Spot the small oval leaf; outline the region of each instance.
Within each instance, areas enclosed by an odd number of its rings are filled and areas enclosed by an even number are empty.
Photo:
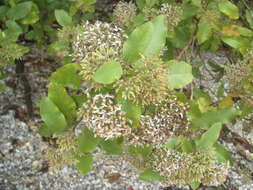
[[[219,137],[222,126],[221,123],[216,123],[202,135],[199,141],[197,141],[197,149],[205,149],[209,147],[211,147],[215,144]]]
[[[238,19],[239,17],[239,12],[238,7],[229,1],[227,0],[223,0],[219,2],[218,5],[219,10],[223,13],[228,16],[232,19]]]
[[[155,181],[159,181],[163,179],[163,177],[159,175],[159,173],[154,171],[150,168],[147,169],[139,175],[139,179],[144,181],[151,182]]]
[[[168,62],[168,66],[169,72],[167,79],[168,79],[168,82],[171,88],[175,88],[178,89],[182,88],[186,85],[192,82],[193,78],[192,72],[192,68],[191,65],[190,65],[185,62],[181,61],[182,62],[177,62],[176,60],[172,60]]]
[[[93,76],[93,80],[99,83],[104,84],[110,84],[114,82],[120,78],[123,73],[122,67],[121,67],[120,63],[111,60],[111,61],[100,66],[97,70]]]
[[[60,111],[56,105],[47,97],[44,97],[39,101],[40,113],[41,116],[46,125],[52,133],[57,133],[61,132],[65,130],[67,126],[67,122],[64,116]]]
[[[57,21],[61,26],[65,27],[71,25],[72,21],[72,17],[70,16],[69,15],[65,10],[59,9],[61,10],[57,9],[59,10],[55,10],[55,16]]]
[[[78,164],[77,162],[76,166],[78,170],[81,174],[85,175],[89,174],[87,173],[92,170],[93,160],[93,156],[91,154],[87,154],[83,156],[82,156],[77,159],[78,160]]]

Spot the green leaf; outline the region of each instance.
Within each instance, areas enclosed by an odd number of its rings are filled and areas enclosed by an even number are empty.
[[[246,12],[245,16],[247,21],[249,24],[250,28],[252,28],[253,30],[253,10],[247,10],[244,12]]]
[[[28,15],[25,15],[27,16],[23,19],[21,21],[22,24],[26,24],[27,25],[36,23],[40,18],[39,17],[39,10],[36,4],[34,3],[32,3],[32,7]]]
[[[236,31],[240,33],[240,35],[247,37],[252,37],[253,35],[253,31],[249,29],[244,27],[238,26],[236,29]]]
[[[119,143],[119,139],[116,139],[112,140],[101,140],[100,143],[100,147],[105,151],[110,154],[115,155],[121,155],[123,150],[122,149],[122,145],[120,141]]]
[[[16,41],[18,38],[21,33],[22,35],[22,31],[23,32],[21,27],[14,21],[13,21],[7,20],[9,21],[6,21],[7,30],[5,31],[6,35],[6,39],[13,41]]]
[[[66,11],[61,9],[57,9],[56,11],[55,9],[55,17],[57,21],[60,25],[64,27],[68,26],[72,24],[72,17],[70,16],[69,15]]]
[[[6,87],[5,84],[0,82],[0,93],[4,91],[5,87]]]
[[[210,23],[204,22],[201,21],[198,25],[198,30],[197,35],[198,43],[201,44],[209,39],[210,39],[210,38],[212,34],[212,25]]]
[[[114,82],[120,78],[123,73],[122,67],[121,67],[120,63],[110,60],[112,61],[107,61],[109,62],[102,65],[98,68],[93,76],[93,80],[99,83],[104,84],[110,84]]]
[[[85,128],[82,135],[78,137],[78,145],[81,152],[92,152],[96,148],[99,143],[101,139],[97,137],[95,137],[93,133],[91,132],[93,131],[91,131],[86,128]]]
[[[86,101],[87,101],[88,98],[87,95],[81,95],[83,94],[79,95],[73,95],[72,97],[76,104],[78,108],[82,107],[83,103]]]
[[[64,87],[62,85],[55,83],[50,83],[48,91],[48,96],[54,103],[64,115],[69,123],[70,123],[76,118],[76,114],[77,110],[76,109],[76,105],[74,101],[68,94]]]
[[[159,181],[163,179],[163,177],[159,175],[159,173],[154,171],[150,168],[146,169],[145,170],[145,171],[141,173],[140,172],[139,179],[147,182]]]
[[[92,170],[93,160],[93,156],[91,154],[87,154],[83,156],[82,156],[77,159],[78,160],[78,164],[77,162],[76,166],[78,170],[81,174],[85,175],[89,174],[87,173]]]
[[[182,61],[178,62],[176,60],[172,60],[168,62],[168,66],[169,72],[168,77],[167,77],[169,85],[171,88],[175,88],[177,89],[182,88],[188,84],[192,82],[193,77],[192,72],[192,68],[190,64],[186,64],[188,63]]]
[[[50,78],[51,81],[73,89],[79,89],[81,86],[81,78],[77,73],[78,69],[78,65],[76,64],[67,64],[60,68],[55,72],[53,74]]]
[[[173,137],[169,138],[167,142],[165,143],[165,147],[169,149],[175,149],[180,143],[179,139],[177,138],[179,137],[174,136],[176,137]]]
[[[242,45],[242,43],[241,38],[237,37],[223,37],[222,40],[224,42],[230,46],[236,49],[239,49]]]
[[[46,125],[52,133],[57,133],[61,132],[65,130],[67,126],[67,122],[64,116],[60,111],[56,105],[47,97],[45,97],[41,99],[38,104],[40,109],[40,114],[42,119],[45,123]]]
[[[147,157],[152,153],[153,147],[151,146],[136,146],[130,145],[132,146],[128,146],[128,152],[131,154],[139,154],[145,157]]]
[[[202,113],[195,110],[197,108],[195,107],[189,112],[189,116],[191,121],[191,127],[194,129],[207,129],[212,125],[219,122],[220,123],[224,124],[228,123],[234,119],[238,114],[238,111],[233,108],[227,108],[215,109]]]
[[[195,151],[195,147],[193,142],[186,139],[184,139],[181,146],[182,151],[186,153],[190,153]]]
[[[8,10],[9,10],[8,6],[0,6],[0,20],[3,20],[6,15]]]
[[[211,147],[215,144],[219,137],[222,126],[221,123],[216,123],[214,124],[213,124],[211,128],[203,134],[202,135],[199,141],[197,141],[197,149],[205,149],[209,147]]]
[[[48,49],[47,50],[47,54],[50,56],[54,56],[57,52],[66,51],[68,49],[69,45],[70,44],[66,41],[64,41],[60,40],[62,41],[55,41],[49,45]]]
[[[232,163],[232,158],[230,153],[221,145],[217,143],[215,143],[214,146],[217,158],[218,161],[224,163],[230,162],[231,165]]]
[[[211,102],[211,98],[208,92],[207,92],[203,90],[198,88],[194,88],[193,91],[193,95],[194,99],[198,99],[203,98],[207,101],[205,102],[208,102],[209,105]]]
[[[190,185],[192,189],[193,190],[197,190],[199,188],[200,184],[199,182],[194,182],[190,184]]]
[[[250,38],[244,38],[241,36],[237,36],[235,37],[222,37],[222,41],[235,49],[239,51],[243,54],[247,52],[247,49],[249,49],[251,45],[251,40],[248,39]]]
[[[219,2],[218,5],[219,10],[223,13],[228,16],[232,19],[238,19],[239,17],[239,11],[237,6],[232,3],[228,0],[223,0]]]
[[[145,18],[146,20],[145,14],[141,13],[138,14],[133,18],[132,23],[132,27],[135,28],[138,26],[139,26],[145,22]]]
[[[148,56],[159,54],[160,50],[161,51],[165,44],[167,32],[166,22],[164,16],[158,16],[151,21],[144,24],[136,28],[130,35],[128,39],[125,43],[123,49],[123,56],[125,60],[131,63],[132,63],[140,59],[142,54],[143,55]]]
[[[191,0],[192,4],[200,8],[202,7],[201,0]]]
[[[199,11],[199,7],[192,5],[188,4],[184,4],[182,5],[183,13],[182,18],[185,19],[191,18],[192,17],[196,15],[197,15],[198,11]]]
[[[175,29],[175,33],[173,37],[168,40],[172,43],[173,47],[178,48],[184,48],[189,42],[189,41],[195,30],[195,25],[191,24],[193,23],[185,22],[187,23],[182,23],[178,26]]]
[[[122,112],[123,110],[126,114],[125,113],[126,118],[130,119],[133,123],[132,125],[135,126],[137,126],[140,120],[141,112],[141,107],[135,104],[130,101],[126,100],[125,100],[121,103],[122,105]]]
[[[146,7],[149,8],[153,7],[158,1],[159,0],[146,0]]]
[[[44,124],[46,123],[44,123],[39,127],[38,132],[41,136],[48,137],[52,136],[53,134],[49,127]]]
[[[13,20],[18,20],[25,17],[26,16],[27,16],[30,11],[32,7],[32,4],[34,4],[30,1],[25,1],[27,2],[20,3],[10,9],[9,10],[7,13],[8,18],[12,19]]]
[[[141,10],[145,7],[146,1],[147,0],[135,0],[137,5],[140,10]]]

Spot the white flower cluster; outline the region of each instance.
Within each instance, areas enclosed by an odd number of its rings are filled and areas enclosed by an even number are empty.
[[[152,145],[158,147],[162,146],[169,138],[173,136],[186,135],[188,131],[188,127],[189,123],[186,113],[187,113],[188,106],[182,103],[180,103],[175,99],[169,99],[167,103],[161,103],[155,105],[157,109],[153,115],[142,115],[141,118],[140,125],[136,132],[134,131],[128,136],[126,136],[126,143],[132,145],[139,146]]]
[[[194,182],[198,182],[207,185],[214,185],[216,186],[221,184],[225,181],[228,174],[228,168],[229,168],[228,164],[222,164],[217,162],[215,154],[213,150],[211,149],[190,153],[184,153],[173,150],[162,148],[155,150],[151,157],[150,162],[147,162],[149,166],[151,166],[163,176],[165,176],[164,183],[168,185],[181,184],[190,184]]]
[[[137,8],[134,3],[130,2],[126,2],[120,1],[116,6],[114,10],[113,17],[114,15],[113,23],[114,23],[119,26],[123,28],[127,28],[130,24],[134,17],[136,16],[137,12]]]
[[[84,103],[82,109],[80,113],[83,117],[83,122],[88,125],[87,126],[89,129],[93,131],[95,135],[106,139],[113,139],[118,137],[127,135],[131,133],[131,128],[127,125],[129,125],[129,121],[124,117],[125,113],[121,110],[121,106],[115,104],[114,100],[114,96],[107,94],[98,94],[91,99]]]
[[[170,30],[177,26],[177,24],[181,21],[182,9],[181,7],[175,6],[165,3],[163,3],[161,8],[159,12],[161,14],[165,15],[167,19],[168,27],[169,27],[168,29]]]
[[[73,48],[73,53],[74,61],[79,62],[81,62],[87,58],[93,52],[95,52],[100,49],[105,49],[109,48],[112,49],[119,55],[123,46],[123,42],[127,37],[128,36],[124,34],[124,31],[120,28],[111,24],[99,21],[97,21],[93,24],[92,24],[87,21],[88,22],[84,23],[81,27],[82,32],[78,32],[76,36],[74,37]]]

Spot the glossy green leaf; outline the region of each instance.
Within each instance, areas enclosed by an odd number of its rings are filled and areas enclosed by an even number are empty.
[[[41,99],[38,104],[40,109],[40,114],[42,119],[45,123],[46,125],[52,133],[57,133],[61,132],[65,130],[67,126],[67,122],[64,116],[60,111],[56,105],[47,97],[45,97]]]
[[[219,137],[221,129],[222,129],[222,127],[221,123],[217,123],[213,124],[211,128],[210,128],[203,134],[202,135],[199,141],[197,141],[197,149],[202,150],[200,149],[205,149],[209,147],[211,147],[215,144]]]
[[[64,27],[68,26],[72,24],[72,17],[70,16],[69,15],[65,10],[59,9],[57,10],[55,10],[55,17],[57,21],[60,25]]]
[[[159,175],[159,173],[154,171],[150,168],[149,168],[144,171],[145,172],[140,173],[139,178],[140,180],[148,182],[159,181],[163,179],[163,177]]]
[[[239,11],[237,6],[232,3],[228,0],[222,0],[218,3],[218,7],[221,12],[228,16],[232,19],[238,19],[239,17]]]
[[[209,39],[210,39],[210,38],[212,34],[212,25],[210,23],[204,22],[201,21],[198,25],[198,30],[197,35],[198,43],[201,44]]]
[[[48,96],[54,103],[64,115],[69,123],[71,123],[75,118],[77,113],[76,106],[76,105],[73,99],[69,96],[67,92],[63,86],[57,83],[50,83],[48,91]]]
[[[93,133],[91,132],[93,131],[91,131],[86,128],[83,132],[78,138],[78,145],[81,152],[92,152],[96,148],[99,143],[101,139],[97,137],[95,137]]]
[[[7,13],[8,18],[12,19],[13,20],[18,20],[25,17],[26,16],[27,16],[30,11],[32,7],[32,4],[34,4],[30,1],[25,1],[27,2],[23,2],[18,4],[10,9],[9,10]]]
[[[131,63],[132,63],[140,59],[141,55],[147,55],[145,56],[155,55],[159,53],[161,51],[165,44],[167,32],[166,22],[164,16],[158,16],[151,21],[144,24],[138,27],[132,32],[127,40],[124,45],[123,50],[123,56],[125,60]]]
[[[67,64],[65,65],[57,70],[58,71],[54,72],[50,78],[51,81],[62,85],[73,89],[79,89],[81,86],[81,78],[77,73],[78,69],[78,65],[76,64]]]
[[[232,163],[232,159],[231,155],[225,148],[225,147],[217,143],[216,144],[215,142],[214,147],[216,153],[217,159],[220,162],[225,163],[230,162],[231,165]]]
[[[78,164],[77,162],[76,166],[78,170],[81,174],[85,175],[89,174],[87,173],[92,170],[93,160],[93,156],[91,154],[87,154],[85,155],[84,155],[80,157],[76,160],[78,160]]]
[[[93,76],[93,80],[99,83],[104,84],[110,84],[114,82],[120,78],[123,73],[122,67],[121,67],[120,63],[111,60],[111,61],[108,62],[102,65],[98,68]]]
[[[177,89],[182,88],[188,84],[192,82],[193,77],[192,73],[192,69],[191,65],[186,63],[186,62],[181,61],[179,62],[175,60],[171,60],[173,61],[169,61],[168,64],[169,73],[167,77],[169,85],[171,88],[175,88]]]

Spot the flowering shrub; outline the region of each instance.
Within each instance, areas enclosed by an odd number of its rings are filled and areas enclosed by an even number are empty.
[[[121,156],[140,172],[140,179],[148,181],[159,180],[166,185],[181,184],[188,184],[194,189],[198,188],[201,183],[209,186],[217,186],[225,182],[231,163],[229,152],[220,144],[219,139],[222,126],[240,117],[244,117],[252,112],[252,94],[253,90],[252,79],[252,55],[253,47],[252,39],[253,33],[252,10],[243,10],[245,5],[239,1],[237,5],[228,0],[193,0],[175,1],[137,0],[133,3],[119,2],[113,13],[111,23],[87,21],[68,30],[71,46],[63,54],[72,58],[72,62],[64,65],[51,75],[48,96],[41,99],[39,103],[41,116],[44,123],[40,128],[39,133],[44,136],[57,138],[57,148],[48,149],[46,156],[51,166],[57,168],[66,163],[76,163],[77,168],[84,176],[92,169],[93,151],[98,147],[108,153]],[[217,94],[212,94],[204,88],[199,90],[195,83],[201,76],[200,67],[193,58],[192,54],[201,51],[220,51],[225,48],[236,59],[236,63],[229,63],[225,65],[212,65],[214,72],[219,74],[221,80],[226,77],[230,87],[226,90],[221,84]],[[63,34],[66,29],[64,25],[59,33]],[[239,102],[234,101],[233,97],[239,97]],[[245,19],[244,25],[239,19]],[[248,6],[253,6],[250,2]]]

